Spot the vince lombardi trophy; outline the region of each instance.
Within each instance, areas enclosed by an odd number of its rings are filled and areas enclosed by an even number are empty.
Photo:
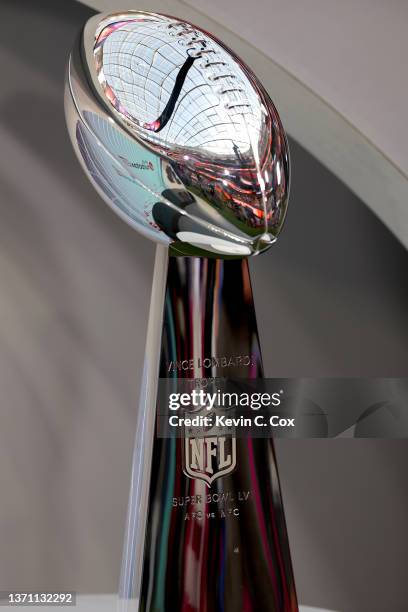
[[[285,219],[289,189],[289,160],[287,140],[277,112],[267,92],[248,66],[214,36],[179,18],[138,11],[97,15],[87,22],[72,51],[66,76],[65,103],[68,130],[76,153],[84,171],[104,201],[127,223],[157,244],[141,395],[139,407],[119,596],[134,601],[140,612],[294,612],[298,609],[273,442],[270,438],[237,437],[227,434],[159,436],[157,425],[160,408],[158,388],[163,381],[172,388],[182,382],[197,385],[223,378],[262,379],[263,373],[247,258],[267,250],[276,241]]]

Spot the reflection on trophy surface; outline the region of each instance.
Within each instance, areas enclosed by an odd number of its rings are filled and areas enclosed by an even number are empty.
[[[229,378],[262,379],[262,366],[247,258],[266,250],[275,242],[285,219],[289,188],[289,161],[286,137],[274,104],[253,73],[236,55],[208,33],[182,20],[156,14],[133,11],[93,17],[86,25],[71,54],[66,83],[66,116],[72,143],[83,168],[102,198],[131,226],[158,243],[147,338],[143,387],[139,410],[120,590],[122,599],[136,599],[139,610],[153,612],[244,612],[252,610],[293,612],[298,609],[272,439],[235,438],[233,434],[205,431],[203,436],[157,437],[156,415],[160,409],[157,392],[159,378],[171,391],[184,379],[201,386],[206,379]]]

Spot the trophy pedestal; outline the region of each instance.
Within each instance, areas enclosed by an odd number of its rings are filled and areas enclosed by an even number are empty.
[[[215,429],[200,439],[185,433],[178,437],[156,434],[156,418],[174,392],[224,379],[262,380],[262,363],[247,259],[232,260],[169,256],[164,247],[158,245],[147,336],[143,388],[139,409],[119,593],[123,603],[122,612],[127,612],[126,605],[140,598],[140,612],[152,611],[205,610],[232,612],[245,609],[261,609],[265,612],[298,612],[276,461],[272,439],[247,439],[219,434]],[[168,398],[157,394],[159,377]]]

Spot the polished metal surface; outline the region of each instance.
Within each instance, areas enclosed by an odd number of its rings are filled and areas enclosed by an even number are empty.
[[[289,161],[287,140],[277,112],[267,93],[249,68],[231,51],[209,34],[184,21],[161,15],[132,11],[127,13],[93,17],[88,23],[70,58],[66,91],[66,112],[70,134],[77,154],[87,174],[105,200],[125,220],[148,237],[173,247],[180,254],[240,257],[256,254],[270,247],[280,233],[286,212],[289,188]]]
[[[143,556],[143,571],[139,605],[140,612],[259,612],[294,612],[298,610],[273,442],[272,438],[266,439],[205,437],[200,439],[204,445],[215,444],[221,439],[231,458],[223,470],[217,469],[217,462],[210,468],[211,478],[204,472],[192,471],[187,451],[190,441],[198,441],[187,436],[179,438],[155,438],[154,443],[146,538],[141,545],[140,552]],[[181,378],[190,380],[193,385],[210,382],[213,377],[246,378],[254,379],[262,377],[262,364],[247,259],[228,261],[203,258],[169,257],[161,352],[160,375],[174,393]],[[157,411],[162,410],[159,397]]]

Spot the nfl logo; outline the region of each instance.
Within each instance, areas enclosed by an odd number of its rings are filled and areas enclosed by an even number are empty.
[[[230,473],[236,468],[236,439],[231,437],[221,436],[219,437],[212,436],[199,438],[187,437],[185,439],[184,465],[183,471],[190,478],[203,480],[209,487],[217,478]]]

